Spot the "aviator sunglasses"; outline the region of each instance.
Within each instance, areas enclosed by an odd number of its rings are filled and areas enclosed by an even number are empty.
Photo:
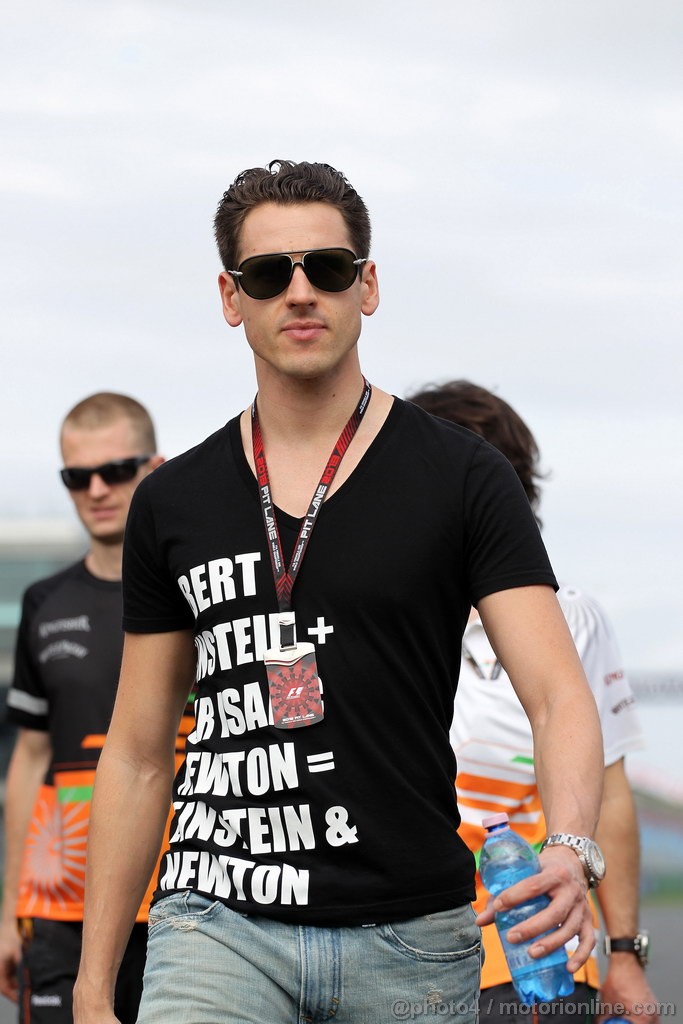
[[[60,476],[65,486],[71,491],[81,491],[89,488],[93,474],[97,474],[107,486],[129,482],[134,478],[140,466],[150,461],[151,455],[144,455],[110,461],[94,468],[74,467],[66,467],[60,470]]]
[[[291,258],[299,252],[274,253],[249,257],[240,264],[238,269],[227,271],[251,298],[265,300],[277,296],[287,288],[291,280],[296,266],[301,266],[312,286],[323,291],[332,292],[341,292],[349,289],[355,280],[360,268],[368,260],[356,258],[354,253],[344,248],[327,248],[304,252],[298,260]]]

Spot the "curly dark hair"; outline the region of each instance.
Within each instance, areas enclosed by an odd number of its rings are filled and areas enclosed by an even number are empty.
[[[507,402],[486,389],[465,380],[457,380],[440,385],[433,384],[414,394],[407,396],[407,400],[421,407],[432,414],[465,427],[478,434],[500,451],[512,465],[521,481],[537,520],[541,524],[538,511],[542,491],[536,482],[546,476],[539,470],[540,454],[535,438],[526,424]]]
[[[214,231],[221,261],[225,270],[236,269],[240,232],[247,213],[258,205],[269,202],[285,205],[300,204],[310,202],[325,202],[339,209],[345,221],[355,255],[359,258],[368,258],[370,249],[371,229],[369,216],[365,203],[341,172],[325,163],[294,162],[289,160],[273,160],[264,167],[251,168],[241,172],[224,194],[218,206],[214,221]]]

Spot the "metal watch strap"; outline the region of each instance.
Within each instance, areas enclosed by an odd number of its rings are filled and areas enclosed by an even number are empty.
[[[541,850],[554,846],[563,845],[573,850],[581,862],[589,887],[593,888],[597,887],[604,876],[604,859],[602,853],[596,843],[589,837],[575,835],[567,833],[553,833],[542,843]],[[596,863],[593,855],[597,855],[600,863]]]
[[[566,833],[556,833],[547,837],[543,844],[544,846],[561,845],[566,845],[576,850],[581,850],[581,841],[585,838]]]

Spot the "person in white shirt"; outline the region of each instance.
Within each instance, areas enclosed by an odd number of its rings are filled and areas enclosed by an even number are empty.
[[[647,936],[638,929],[639,836],[635,811],[623,757],[643,744],[634,698],[623,667],[614,632],[603,610],[591,597],[566,583],[557,594],[597,704],[603,732],[605,767],[603,799],[596,838],[605,855],[608,873],[596,893],[612,949],[601,988],[595,952],[575,975],[575,994],[562,1001],[593,1006],[599,986],[605,1016],[627,1014],[635,1021],[650,1024],[656,1019],[653,994],[643,971],[647,958]],[[461,670],[450,737],[459,767],[455,785],[462,822],[459,833],[477,857],[486,836],[481,819],[497,812],[507,812],[511,826],[539,850],[547,834],[535,773],[531,726],[507,676],[496,658],[478,614],[473,610],[463,638]],[[408,399],[436,416],[473,430],[504,454],[517,472],[537,519],[541,496],[538,446],[529,428],[508,403],[486,389],[464,380],[426,388]],[[494,924],[482,929],[486,955],[482,973],[480,1020],[485,1024],[523,1017]],[[477,873],[477,910],[486,905],[488,896]]]

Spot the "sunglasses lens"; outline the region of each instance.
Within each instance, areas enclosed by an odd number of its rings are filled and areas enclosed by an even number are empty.
[[[288,286],[292,278],[294,264],[289,254],[271,254],[249,258],[241,264],[239,283],[246,294],[255,299],[270,299],[282,293]],[[356,258],[351,251],[341,248],[335,248],[307,252],[303,257],[304,270],[311,284],[321,290],[331,292],[340,292],[350,288],[357,276],[358,268],[355,263]]]
[[[137,472],[139,463],[137,459],[133,459],[105,464],[98,469],[98,474],[107,486],[128,482],[133,479]]]
[[[67,489],[74,491],[84,490],[88,488],[92,474],[90,470],[86,469],[72,468],[65,468],[60,471],[60,475],[63,482]]]
[[[353,283],[359,270],[354,263],[355,255],[346,249],[330,249],[310,252],[304,256],[304,266],[308,279],[315,288],[330,292],[340,292],[348,289]]]
[[[246,294],[255,299],[269,299],[281,293],[288,286],[292,273],[292,262],[288,255],[277,255],[256,256],[247,260],[241,265],[242,276],[238,281]]]
[[[119,484],[131,481],[137,473],[139,466],[150,460],[148,456],[142,456],[110,462],[95,468],[70,467],[64,468],[59,473],[65,486],[72,491],[81,491],[89,488],[92,476],[96,473],[107,486]]]

